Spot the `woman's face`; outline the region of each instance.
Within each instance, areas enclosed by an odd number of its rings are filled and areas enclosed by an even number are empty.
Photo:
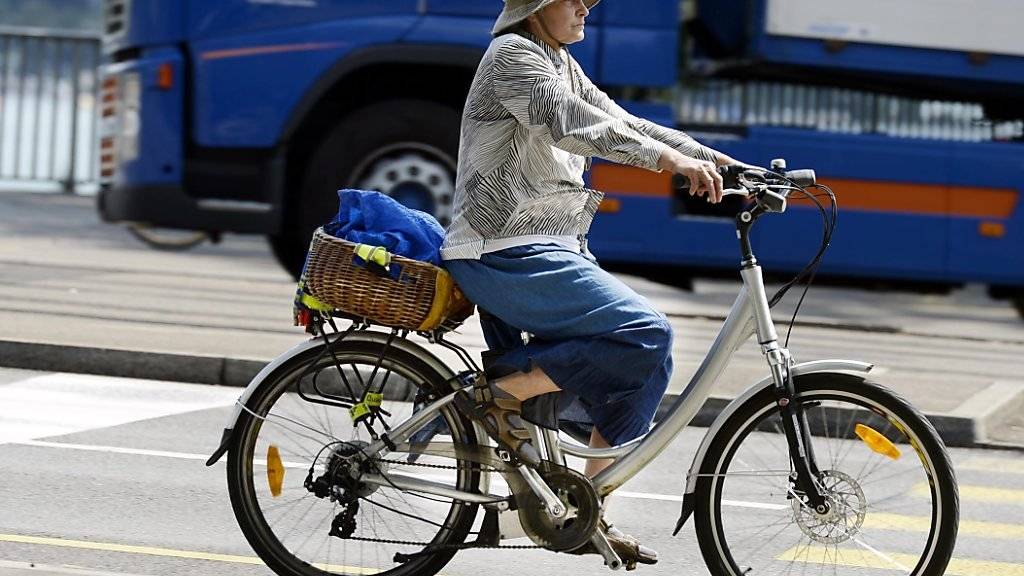
[[[571,44],[583,40],[585,36],[585,30],[584,23],[589,11],[583,0],[557,0],[529,17],[532,27],[542,38],[550,35],[555,42],[562,44]]]

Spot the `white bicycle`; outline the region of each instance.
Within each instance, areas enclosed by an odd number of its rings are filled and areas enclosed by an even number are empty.
[[[870,364],[847,359],[797,363],[779,342],[761,272],[750,244],[750,229],[761,216],[785,212],[788,194],[817,187],[812,170],[786,172],[780,160],[770,170],[724,169],[727,193],[749,198],[736,219],[743,287],[708,354],[676,403],[645,437],[610,449],[591,449],[554,430],[533,426],[534,443],[546,458],[539,468],[526,467],[492,444],[482,429],[456,409],[452,398],[481,372],[468,353],[445,339],[446,328],[419,335],[458,354],[466,368],[456,371],[401,330],[376,330],[359,318],[345,331],[338,330],[332,317],[321,318],[319,335],[283,354],[259,373],[241,396],[209,465],[227,453],[227,478],[232,505],[241,529],[256,552],[279,575],[347,574],[433,575],[462,550],[536,548],[564,552],[592,543],[612,570],[623,565],[598,527],[602,500],[650,463],[692,420],[736,349],[755,334],[770,373],[730,403],[707,431],[685,479],[684,498],[676,533],[692,515],[703,556],[711,574],[895,574],[941,576],[950,559],[957,533],[959,502],[955,476],[943,442],[923,415],[900,396],[869,379]],[[614,463],[590,480],[566,465],[565,456],[614,459]],[[506,536],[527,534],[527,545],[507,543]],[[814,265],[825,250],[831,227],[827,231]]]

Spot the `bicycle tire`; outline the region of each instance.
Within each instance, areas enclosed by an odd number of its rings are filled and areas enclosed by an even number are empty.
[[[189,231],[169,230],[156,228],[146,224],[132,223],[127,226],[129,233],[138,240],[151,248],[162,251],[175,252],[188,250],[201,244],[210,239],[210,235],[206,232],[200,231]]]
[[[268,376],[250,398],[235,427],[227,461],[228,489],[234,513],[243,533],[256,553],[274,572],[283,576],[324,576],[329,574],[348,573],[331,562],[325,571],[294,555],[280,540],[268,524],[257,497],[252,472],[255,441],[263,422],[251,413],[266,416],[291,384],[297,381],[311,363],[334,364],[334,359],[329,355],[321,354],[321,346],[312,349],[284,363]],[[446,386],[446,377],[412,354],[391,347],[382,364],[412,382],[432,387],[434,392],[441,392]],[[446,521],[430,543],[434,545],[456,545],[464,542],[477,514],[478,505],[452,502]],[[432,575],[442,569],[456,553],[456,549],[446,548],[416,558],[379,573],[391,576]],[[375,360],[384,350],[384,344],[377,342],[354,341],[343,343],[335,348],[335,356],[342,366],[352,359]],[[455,442],[474,446],[478,440],[470,422],[450,406],[441,412]],[[480,483],[480,469],[468,461],[458,460],[450,463],[459,465],[457,488],[477,493]],[[351,573],[371,573],[363,566],[352,567],[344,563],[341,568],[352,568]]]
[[[780,564],[789,559],[791,572],[795,562],[832,562],[830,573],[842,574],[841,569],[860,574],[866,557],[884,565],[887,559],[914,576],[941,576],[949,563],[956,538],[959,514],[959,501],[955,474],[943,442],[929,421],[903,398],[882,386],[847,374],[814,374],[795,377],[796,400],[814,413],[812,438],[820,470],[825,471],[829,465],[840,466],[836,456],[871,452],[858,447],[861,440],[850,439],[847,430],[840,431],[843,413],[836,408],[840,402],[851,402],[864,410],[849,412],[848,429],[855,429],[854,421],[871,420],[877,428],[882,419],[893,424],[892,429],[900,431],[917,455],[907,454],[903,466],[912,471],[919,460],[928,483],[915,482],[914,494],[899,492],[893,498],[906,494],[915,507],[923,489],[931,495],[931,515],[915,516],[919,524],[929,517],[928,534],[916,563],[911,568],[912,554],[887,553],[867,543],[862,524],[893,536],[885,540],[885,545],[899,546],[906,537],[897,532],[901,516],[863,505],[861,521],[850,533],[824,532],[826,523],[800,525],[797,516],[812,517],[810,509],[793,503],[791,488],[784,491],[794,520],[775,532],[791,512],[777,505],[779,522],[762,525],[752,520],[745,528],[741,522],[723,520],[723,504],[730,510],[748,505],[751,509],[763,504],[723,498],[725,485],[762,482],[753,471],[742,470],[753,453],[767,453],[758,443],[770,437],[787,452],[778,456],[764,456],[777,462],[788,459],[788,447],[777,426],[772,433],[769,421],[778,415],[777,400],[771,387],[758,393],[737,409],[716,432],[701,468],[696,487],[695,530],[706,565],[713,576],[741,576],[748,568],[759,574],[787,573]],[[799,543],[776,555],[763,533],[776,536],[796,523]],[[837,487],[835,493],[856,501],[870,484],[847,475],[852,480],[835,480],[850,487],[846,492]],[[813,544],[815,539],[836,540],[834,551],[821,554],[822,546]],[[738,531],[760,532],[732,539],[724,527],[727,523]],[[838,546],[842,537],[848,537],[853,554],[848,556]],[[824,442],[835,442],[837,447],[826,454],[819,449]],[[876,466],[896,466],[874,453],[865,458],[882,458]],[[877,473],[864,462],[859,472]],[[894,474],[887,484],[900,481],[902,474]],[[736,458],[738,466],[730,477],[730,466]],[[840,479],[840,471],[828,472],[829,477]],[[758,566],[751,566],[752,555],[758,554]],[[830,420],[839,426],[830,434]],[[862,508],[854,502],[848,509]],[[742,510],[731,514],[752,514]],[[761,521],[768,512],[759,512]],[[801,548],[805,535],[808,544]],[[848,521],[842,525],[849,531]]]

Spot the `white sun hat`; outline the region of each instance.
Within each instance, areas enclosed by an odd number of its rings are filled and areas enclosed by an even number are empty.
[[[492,34],[496,35],[521,22],[534,13],[558,0],[504,0],[504,7],[495,24],[492,30]],[[584,0],[584,4],[589,9],[596,5],[601,0]]]

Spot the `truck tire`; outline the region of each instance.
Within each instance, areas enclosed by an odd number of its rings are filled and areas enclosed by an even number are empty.
[[[270,239],[275,256],[293,277],[299,278],[313,230],[330,220],[338,211],[337,191],[346,187],[382,191],[407,206],[433,214],[446,227],[451,219],[460,129],[460,115],[455,109],[436,103],[422,100],[401,99],[382,102],[353,111],[339,122],[318,145],[304,167],[299,191],[286,199],[282,232]]]

